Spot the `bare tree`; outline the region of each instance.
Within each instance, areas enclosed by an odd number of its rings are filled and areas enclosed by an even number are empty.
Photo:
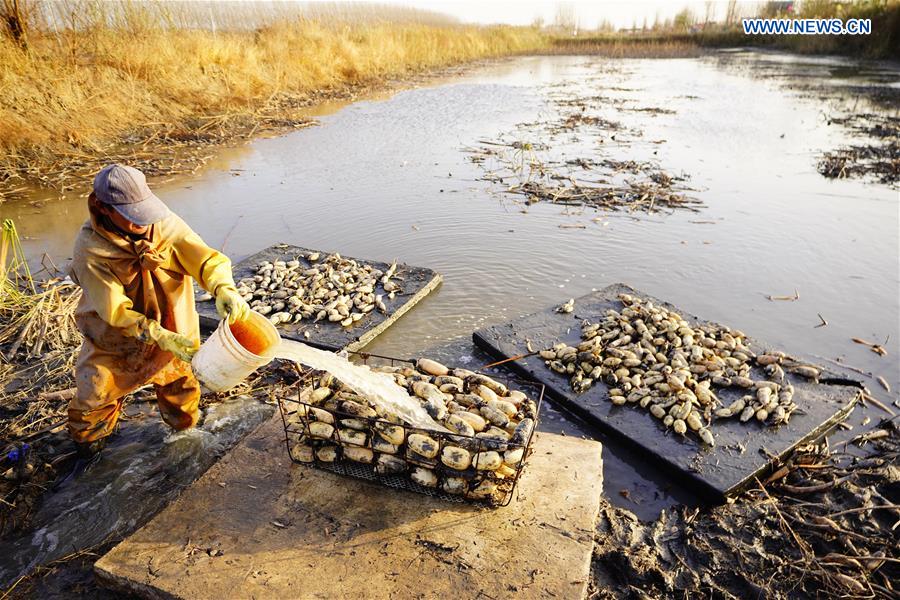
[[[729,0],[728,2],[725,21],[726,25],[733,25],[737,22],[738,13],[737,0]]]
[[[27,37],[27,7],[24,0],[4,0],[0,8],[0,15],[6,27],[7,33],[18,45],[24,49],[28,48]]]
[[[578,25],[577,11],[574,2],[558,2],[557,6],[554,25],[561,30],[572,33],[573,35],[577,33]]]
[[[705,11],[704,24],[709,24],[714,17],[715,13],[715,3],[711,0],[707,0],[705,3]]]

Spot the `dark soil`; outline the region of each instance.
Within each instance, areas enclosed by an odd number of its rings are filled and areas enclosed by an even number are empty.
[[[824,153],[818,165],[819,172],[826,177],[831,178],[857,177],[874,179],[884,184],[897,184],[900,180],[900,118],[877,114],[863,113],[830,119],[830,123],[848,128],[870,143],[849,145]]]
[[[670,597],[725,598],[832,597],[854,598],[897,597],[896,582],[900,580],[900,553],[898,538],[900,490],[900,436],[896,420],[882,424],[857,439],[858,451],[850,452],[841,447],[830,451],[825,444],[805,448],[772,476],[783,478],[764,482],[727,505],[709,509],[683,508],[663,513],[653,523],[641,523],[629,512],[603,503],[593,559],[594,585],[592,598],[649,598]]]

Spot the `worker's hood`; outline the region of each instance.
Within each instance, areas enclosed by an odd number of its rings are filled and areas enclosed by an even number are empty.
[[[113,245],[118,252],[114,252],[112,248],[106,247],[97,247],[92,250],[104,254],[104,260],[137,260],[143,269],[152,270],[166,263],[173,242],[161,234],[163,228],[156,224],[150,225],[146,233],[142,237],[128,234],[115,227],[111,220],[99,211],[93,204],[89,201],[90,225],[95,232]]]

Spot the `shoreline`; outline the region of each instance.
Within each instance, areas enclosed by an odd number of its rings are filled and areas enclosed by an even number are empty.
[[[314,90],[308,93],[285,98],[275,106],[258,111],[195,118],[199,126],[185,135],[173,135],[164,128],[146,128],[128,132],[110,144],[109,151],[93,155],[55,156],[17,179],[0,179],[0,206],[7,202],[26,201],[33,191],[55,191],[64,194],[84,185],[105,163],[122,162],[140,169],[155,183],[167,182],[176,177],[195,175],[224,150],[237,147],[263,137],[276,137],[319,124],[317,110],[330,104],[340,104],[339,109],[350,104],[434,84],[469,72],[474,69],[504,62],[518,57],[536,55],[530,51],[506,55],[481,58],[407,73],[403,75],[346,84],[336,88]]]
[[[412,69],[400,75],[377,76],[361,81],[271,98],[262,107],[228,113],[188,117],[183,123],[149,123],[145,126],[127,131],[94,152],[60,153],[43,149],[40,158],[28,164],[27,168],[12,168],[9,163],[18,157],[14,153],[0,164],[0,206],[7,202],[27,201],[35,191],[54,191],[64,195],[82,186],[105,164],[120,162],[135,166],[158,183],[178,176],[195,175],[224,150],[240,146],[260,137],[275,137],[318,124],[316,109],[334,103],[343,105],[433,84],[488,65],[530,56],[560,56],[565,55],[619,59],[671,59],[700,58],[731,50],[777,53],[799,56],[833,56],[829,54],[807,53],[764,45],[712,46],[692,41],[618,41],[608,43],[552,43],[544,47],[473,59],[446,65]],[[893,59],[873,59],[878,63],[894,64]],[[835,54],[849,59],[865,60],[857,57]]]
[[[169,181],[174,177],[195,175],[224,150],[246,144],[260,137],[275,137],[318,124],[316,109],[335,103],[344,105],[429,85],[467,73],[474,69],[523,57],[568,55],[617,59],[672,59],[699,58],[730,50],[778,53],[799,56],[832,56],[764,45],[712,46],[694,41],[618,40],[596,43],[586,40],[572,43],[556,41],[543,47],[472,59],[445,65],[412,69],[400,75],[374,76],[365,80],[293,94],[282,93],[280,98],[271,97],[262,107],[228,113],[188,117],[183,123],[149,123],[145,126],[127,131],[94,152],[56,153],[45,150],[40,158],[25,168],[11,168],[8,163],[16,157],[8,158],[5,166],[0,160],[0,203],[26,201],[36,191],[54,191],[65,194],[83,186],[105,164],[120,162],[135,166],[157,183]],[[878,62],[894,63],[892,59],[874,59]],[[863,60],[859,57],[845,56],[850,59]]]
[[[207,160],[202,149],[250,138],[260,133],[278,133],[311,125],[307,110],[317,103],[353,98],[377,90],[387,90],[478,61],[527,53],[546,45],[549,39],[533,27],[438,25],[380,22],[345,24],[306,20],[282,22],[252,30],[170,29],[163,22],[144,24],[129,19],[101,23],[83,30],[40,31],[21,45],[0,35],[0,157],[0,201],[23,194],[33,185],[65,192],[100,165],[117,161],[130,163],[152,176],[193,172]]]

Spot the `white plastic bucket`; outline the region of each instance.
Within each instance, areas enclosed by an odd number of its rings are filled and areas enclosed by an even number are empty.
[[[203,344],[193,358],[191,364],[195,375],[204,386],[213,392],[222,392],[233,388],[260,367],[269,363],[274,357],[274,352],[269,352],[264,356],[259,356],[249,351],[240,344],[231,332],[227,319],[223,319],[217,328]],[[273,351],[280,342],[280,337],[274,325],[264,316],[251,310],[246,318],[264,335],[269,338],[270,343],[269,348]]]

